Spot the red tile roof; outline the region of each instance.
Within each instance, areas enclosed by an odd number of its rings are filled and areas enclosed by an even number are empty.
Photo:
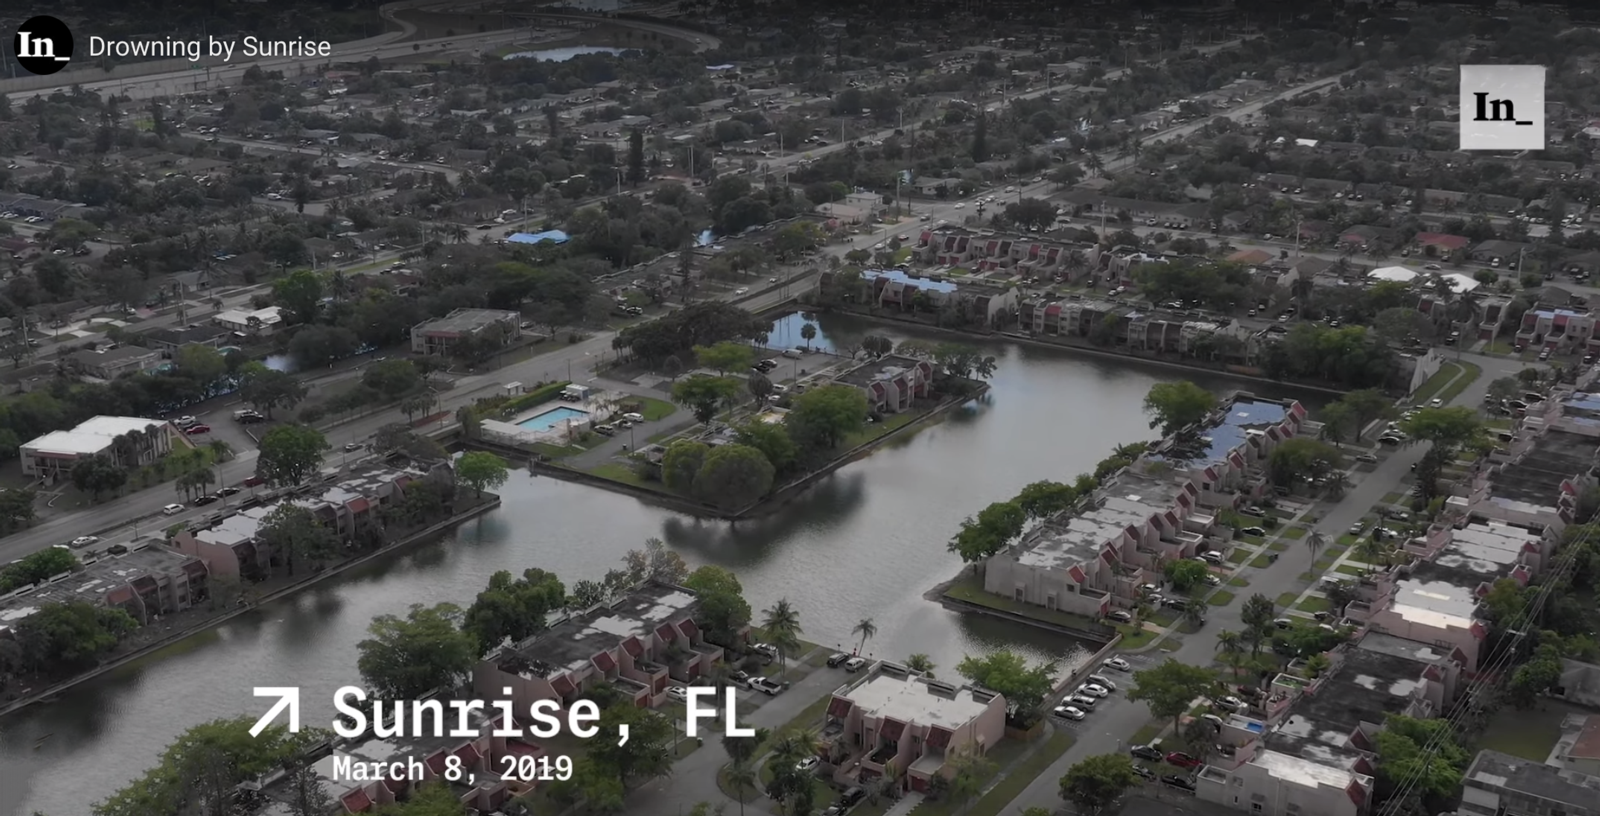
[[[1600,759],[1600,716],[1588,716],[1575,742],[1568,753],[1568,757],[1583,759]]]
[[[698,637],[699,631],[696,624],[691,620],[686,619],[678,624],[679,630],[684,634],[685,638],[692,642]]]
[[[385,787],[392,793],[399,793],[405,790],[409,784],[409,780],[403,777],[388,778],[384,780]]]
[[[853,703],[850,700],[838,697],[833,697],[830,702],[827,711],[827,716],[842,720],[846,718],[853,707]]]
[[[359,497],[347,502],[347,506],[352,514],[357,514],[362,513],[368,510],[370,503],[368,499],[364,497]]]
[[[617,662],[609,652],[599,652],[590,659],[602,673],[608,674],[617,668]]]
[[[885,739],[898,742],[906,728],[906,724],[897,720],[885,718],[880,729],[880,733]]]
[[[371,799],[363,790],[358,788],[347,793],[341,797],[341,802],[349,813],[364,813],[374,805]]]
[[[1074,565],[1069,570],[1069,574],[1073,581],[1080,584],[1085,582],[1087,577],[1085,572],[1078,566]]]
[[[436,774],[442,774],[447,766],[447,753],[441,750],[428,757],[425,761],[427,767]]]
[[[665,642],[670,642],[674,641],[677,635],[676,630],[669,624],[664,623],[655,630],[656,635]]]
[[[461,760],[464,766],[469,768],[475,767],[482,755],[473,743],[470,742],[463,745],[452,753]]]
[[[623,649],[630,655],[635,658],[639,658],[644,653],[645,649],[643,643],[639,640],[637,636],[632,636],[622,643]]]
[[[947,747],[953,735],[951,731],[941,728],[931,728],[926,738],[926,747],[935,750],[941,750]]]
[[[564,696],[570,694],[576,690],[576,687],[572,680],[566,675],[562,674],[550,681],[553,689],[559,695]]]

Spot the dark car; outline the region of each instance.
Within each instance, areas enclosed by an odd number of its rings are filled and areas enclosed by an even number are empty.
[[[1195,784],[1190,778],[1178,775],[1168,775],[1161,777],[1161,782],[1165,785],[1192,793],[1195,791]]]
[[[1134,745],[1129,750],[1130,755],[1135,758],[1158,762],[1162,761],[1164,758],[1163,754],[1157,749],[1148,745]]]
[[[225,497],[235,495],[241,492],[241,488],[230,486],[221,488],[217,491],[217,495]]]
[[[1141,777],[1149,780],[1153,780],[1157,778],[1156,773],[1144,765],[1134,764],[1132,767],[1134,773]]]
[[[195,506],[204,506],[219,501],[220,497],[216,495],[205,495],[197,498],[191,503]]]
[[[1191,768],[1196,767],[1202,764],[1199,760],[1187,754],[1180,752],[1173,752],[1166,755],[1164,759],[1167,763],[1184,768]]]
[[[867,796],[867,791],[863,788],[858,786],[854,786],[845,791],[839,798],[836,804],[842,809],[847,810],[863,800]]]
[[[747,688],[752,677],[749,673],[741,670],[736,670],[729,674],[729,682],[733,685],[740,688]]]
[[[830,668],[837,668],[850,660],[850,655],[845,653],[835,653],[828,658],[826,664]]]

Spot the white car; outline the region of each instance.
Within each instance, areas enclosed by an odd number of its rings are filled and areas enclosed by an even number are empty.
[[[1101,698],[1109,696],[1110,692],[1109,690],[1099,685],[1093,683],[1080,685],[1075,692],[1075,694],[1082,694]]]
[[[163,515],[170,516],[176,515],[185,511],[186,508],[182,505],[173,503],[175,504],[168,504],[162,508]]]
[[[1088,714],[1082,710],[1072,706],[1059,706],[1054,709],[1054,714],[1059,717],[1071,720],[1078,721],[1084,720]]]
[[[70,546],[74,548],[86,547],[99,542],[100,539],[96,536],[90,535],[76,537],[70,542]]]
[[[744,295],[748,293],[749,289],[746,287],[742,287],[737,289],[735,293],[737,295]]]
[[[187,428],[196,424],[198,424],[198,419],[193,416],[183,416],[175,420],[174,419],[174,424],[180,428]]]
[[[625,413],[622,418],[630,422],[639,423],[645,421],[645,418],[640,413]]]
[[[1439,408],[1443,406],[1443,402],[1442,398],[1433,398],[1429,404],[1431,408]]]
[[[803,759],[796,763],[796,770],[805,773],[811,773],[820,763],[818,757],[811,756]]]
[[[1236,711],[1240,710],[1246,707],[1244,702],[1236,696],[1223,696],[1212,701],[1217,707],[1229,710]]]
[[[679,685],[668,686],[666,693],[670,699],[682,702],[687,700],[688,695],[688,691],[686,687]]]
[[[1104,666],[1118,671],[1127,672],[1131,671],[1131,664],[1123,658],[1117,657],[1113,657],[1104,660],[1103,663]]]
[[[1107,689],[1113,693],[1117,690],[1116,684],[1108,678],[1103,675],[1097,674],[1092,674],[1088,676],[1087,680],[1094,684],[1098,685]]]

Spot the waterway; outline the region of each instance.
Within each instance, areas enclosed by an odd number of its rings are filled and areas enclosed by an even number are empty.
[[[251,687],[297,685],[304,689],[304,722],[326,722],[332,690],[356,679],[356,646],[374,615],[403,612],[410,603],[469,602],[495,570],[539,567],[555,571],[568,582],[600,576],[650,536],[662,538],[693,565],[714,563],[736,570],[757,613],[782,597],[798,608],[807,639],[830,646],[851,641],[851,628],[862,618],[873,618],[879,630],[865,651],[890,659],[927,652],[947,677],[963,655],[1006,644],[1038,657],[1082,657],[1078,643],[1033,628],[952,613],[920,597],[927,589],[955,574],[961,565],[944,547],[964,517],[1038,479],[1067,480],[1093,467],[1115,445],[1152,436],[1139,406],[1152,383],[1182,377],[1180,372],[1012,343],[985,346],[999,360],[991,394],[948,415],[943,421],[848,465],[772,517],[734,523],[698,521],[609,492],[519,472],[505,488],[502,509],[465,525],[446,540],[351,574],[202,635],[0,722],[0,813],[79,814],[154,763],[161,748],[190,725],[216,717],[262,713]],[[907,333],[843,317],[795,315],[780,321],[769,340],[774,347],[800,345],[800,325],[817,322],[816,346],[843,345],[871,332],[902,340]],[[1244,386],[1222,380],[1190,377],[1219,392]],[[1257,394],[1280,397],[1287,392],[1255,386]]]
[[[570,46],[550,49],[522,51],[505,55],[504,59],[534,59],[544,61],[564,62],[581,55],[598,53],[615,54],[622,54],[625,49],[595,46]]]

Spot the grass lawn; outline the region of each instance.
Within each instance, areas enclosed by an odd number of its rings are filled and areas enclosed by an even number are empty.
[[[1411,404],[1424,405],[1439,394],[1442,390],[1462,373],[1462,369],[1457,363],[1445,363],[1410,397]]]
[[[1291,540],[1298,540],[1307,535],[1308,531],[1305,527],[1292,527],[1281,533],[1281,537]]]
[[[1242,564],[1252,555],[1252,551],[1244,549],[1235,549],[1229,554],[1228,561],[1235,564]]]
[[[639,477],[630,466],[619,463],[604,463],[591,468],[586,471],[592,475],[642,488],[665,492],[663,486],[658,483],[648,481]]]
[[[1345,546],[1353,545],[1355,542],[1359,540],[1359,536],[1353,535],[1347,533],[1339,536],[1336,540],[1338,544]]]
[[[1361,568],[1349,563],[1343,563],[1335,568],[1335,572],[1355,576],[1359,576],[1363,574],[1363,570]]]
[[[586,452],[586,448],[579,446],[562,446],[545,443],[532,443],[527,446],[535,452],[543,455],[551,459],[559,459]]]
[[[925,416],[926,412],[909,411],[891,415],[881,422],[868,424],[864,429],[857,433],[849,435],[840,446],[840,451],[846,451],[867,443],[874,441]]]
[[[1041,774],[1070,748],[1074,741],[1071,735],[1065,732],[1057,732],[1052,735],[1034,754],[1019,762],[986,794],[979,799],[966,811],[967,816],[997,816]]]
[[[1498,340],[1494,340],[1484,346],[1483,353],[1487,354],[1502,355],[1509,355],[1514,353],[1514,346],[1506,341]]]
[[[673,414],[678,410],[677,406],[664,400],[647,397],[630,396],[626,401],[642,403],[641,413],[646,421],[657,421]]]
[[[1118,625],[1117,628],[1124,636],[1118,644],[1118,648],[1126,650],[1135,650],[1147,645],[1156,637],[1158,633],[1141,627],[1137,628],[1131,625]]]
[[[1385,495],[1381,500],[1382,504],[1392,505],[1402,501],[1406,498],[1406,494],[1399,492],[1392,492]]]
[[[946,590],[945,595],[953,599],[1069,627],[1081,628],[1097,622],[1087,617],[1018,602],[1011,599],[985,592],[979,579],[970,575],[954,583]]]
[[[1130,737],[1130,744],[1139,745],[1149,744],[1153,740],[1165,729],[1168,723],[1162,720],[1156,720],[1148,723],[1137,730]]]
[[[1477,365],[1466,362],[1460,362],[1456,364],[1462,369],[1463,374],[1450,383],[1435,396],[1448,404],[1458,397],[1475,381],[1482,375],[1482,369]]]
[[[1331,605],[1327,598],[1318,596],[1309,596],[1297,603],[1294,608],[1301,611],[1310,613],[1325,612],[1331,610]]]
[[[1249,581],[1241,577],[1233,577],[1228,580],[1227,585],[1230,586],[1243,588],[1249,586]]]
[[[1537,707],[1531,710],[1518,710],[1509,706],[1504,707],[1493,717],[1476,747],[1482,749],[1495,750],[1536,762],[1543,762],[1560,738],[1560,725],[1567,714],[1579,712],[1577,708],[1547,698],[1540,700]]]
[[[1295,592],[1286,592],[1279,595],[1276,600],[1277,607],[1285,609],[1292,607],[1299,598],[1299,593]]]
[[[1181,649],[1182,645],[1181,639],[1169,636],[1159,644],[1158,648],[1165,653],[1171,653]]]
[[[1235,597],[1234,593],[1224,590],[1219,590],[1211,595],[1208,599],[1208,604],[1212,606],[1224,606],[1231,602]]]
[[[1328,568],[1332,566],[1333,560],[1330,558],[1320,558],[1314,563],[1313,568],[1314,572],[1318,574],[1325,572]]]
[[[1026,752],[1030,745],[1017,740],[1004,739],[994,749],[988,752],[987,757],[994,771],[983,780],[983,785],[987,786],[994,776],[1015,762]],[[951,816],[959,812],[977,812],[976,810],[966,811],[966,804],[953,802],[947,799],[939,802],[926,801],[915,809],[917,816]],[[997,813],[1016,795],[1015,794],[997,803],[989,813]],[[1028,776],[1028,783],[1049,764],[1045,764]],[[1021,771],[1028,766],[1020,763],[1016,771]],[[1061,754],[1067,749],[1062,747]],[[1020,793],[1021,787],[1015,792]]]
[[[1287,550],[1289,545],[1285,542],[1281,541],[1275,541],[1268,545],[1268,550],[1275,552],[1283,552]]]
[[[1258,555],[1249,562],[1249,566],[1256,568],[1264,568],[1270,565],[1271,561],[1270,554],[1263,553]]]

